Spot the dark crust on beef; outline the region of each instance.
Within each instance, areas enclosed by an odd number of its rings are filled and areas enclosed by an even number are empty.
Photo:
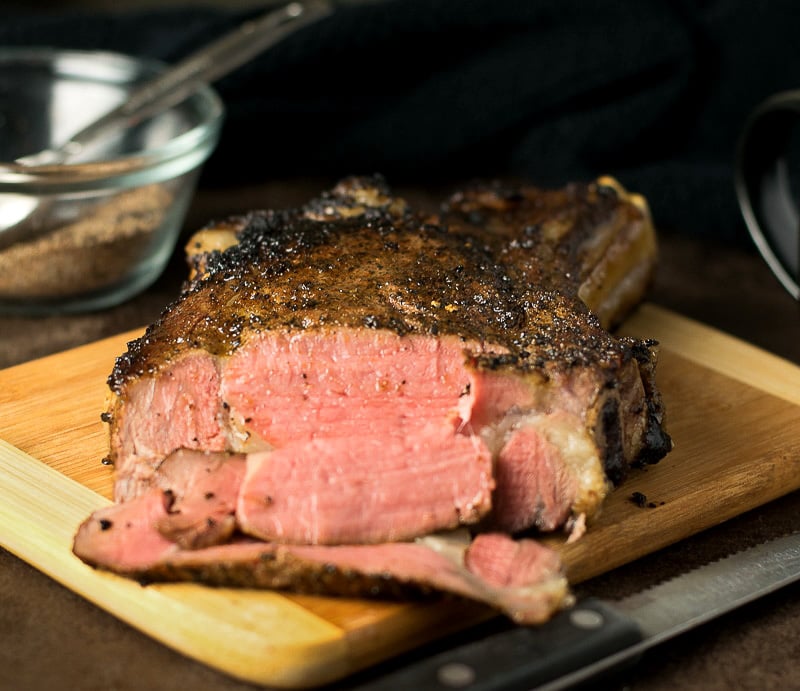
[[[641,450],[634,463],[641,465],[656,463],[672,449],[672,439],[666,431],[664,426],[665,418],[665,409],[662,397],[655,381],[655,372],[657,360],[657,341],[650,339],[644,340],[626,339],[632,344],[632,351],[638,362],[640,375],[645,392],[646,422]]]
[[[643,213],[634,206],[622,202],[615,189],[596,183],[572,183],[560,189],[546,190],[528,186],[512,187],[498,182],[472,186],[453,195],[443,207],[443,217],[446,222],[468,230],[482,240],[505,263],[516,268],[530,283],[572,295],[592,267],[592,262],[587,260],[588,242],[603,227],[612,228],[638,221]]]
[[[479,229],[457,214],[453,203],[442,221],[411,213],[391,198],[381,179],[347,181],[300,210],[255,212],[228,226],[239,227],[238,245],[204,256],[204,270],[150,328],[118,359],[108,383],[118,395],[128,379],[150,375],[194,348],[224,356],[242,345],[250,334],[266,330],[334,329],[341,326],[389,329],[400,334],[455,334],[467,340],[497,344],[499,354],[476,358],[475,366],[543,373],[578,366],[596,366],[612,379],[615,371],[632,357],[630,346],[611,337],[576,295],[581,275],[579,248],[585,235],[621,204],[614,193],[600,193],[595,186],[581,186],[543,203],[543,213],[563,226],[558,239],[539,237],[528,244],[512,236],[519,229],[510,224],[507,239],[490,247],[486,229]],[[369,185],[378,190],[376,206],[358,205],[353,198]],[[505,201],[519,199],[510,192],[500,195]]]
[[[503,263],[514,268],[519,279],[540,287],[578,296],[597,316],[605,328],[616,326],[640,300],[652,281],[657,255],[655,234],[646,200],[642,197],[628,192],[613,178],[603,177],[592,183],[573,183],[559,189],[546,190],[526,185],[510,186],[498,183],[474,185],[453,195],[443,208],[443,217],[447,223],[469,228],[469,232],[480,238]]]
[[[441,596],[441,592],[423,583],[403,580],[395,577],[391,574],[368,574],[330,564],[310,562],[296,557],[286,548],[278,545],[266,544],[248,559],[227,560],[223,559],[174,562],[166,560],[142,572],[133,572],[126,574],[144,584],[155,582],[177,582],[192,581],[214,586],[277,589],[307,594],[388,599],[402,599]]]

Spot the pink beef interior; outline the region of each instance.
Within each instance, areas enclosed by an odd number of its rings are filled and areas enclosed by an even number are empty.
[[[447,427],[425,429],[423,425],[406,425],[405,431],[387,430],[385,437],[368,437],[355,444],[353,437],[317,438],[304,443],[288,444],[274,451],[250,455],[237,509],[237,516],[243,531],[263,539],[300,544],[373,543],[408,539],[434,531],[477,522],[491,508],[491,457],[484,445]]]
[[[535,429],[501,423],[510,410],[517,417],[542,405],[540,390],[519,377],[499,375],[469,367],[468,355],[484,351],[484,346],[452,336],[399,335],[389,330],[343,329],[338,330],[259,333],[226,358],[193,351],[154,376],[140,379],[129,388],[118,415],[116,499],[126,500],[148,490],[160,460],[178,448],[247,453],[247,469],[235,510],[240,529],[261,539],[294,544],[362,544],[402,540],[479,522],[490,513],[496,529],[516,531],[535,525],[548,530],[564,524],[578,488],[557,452]]]
[[[471,378],[464,366],[464,343],[455,337],[433,338],[412,335],[402,336],[385,330],[344,329],[331,332],[263,333],[233,354],[225,366],[221,392],[232,413],[248,421],[247,429],[275,448],[309,439],[370,436],[380,438],[399,429],[424,434],[420,428],[430,429],[434,434],[445,428],[451,434],[459,397],[468,387]]]
[[[133,572],[145,568],[155,561],[178,549],[177,544],[157,530],[157,524],[167,516],[167,498],[162,490],[155,488],[129,502],[107,506],[93,513],[91,517],[82,523],[74,538],[73,552],[86,562],[95,566],[103,566],[122,573]]]
[[[219,536],[220,542],[175,541],[162,528],[177,516],[183,516],[204,535],[203,522],[218,519],[222,504],[229,506],[238,489],[236,479],[241,477],[239,457],[178,453],[165,460],[163,472],[157,471],[158,480],[166,489],[155,487],[128,502],[114,504],[96,512],[79,527],[72,550],[87,563],[146,580],[190,580],[196,578],[219,585],[235,583],[259,587],[278,587],[336,594],[383,594],[408,585],[423,593],[432,590],[448,592],[487,603],[523,623],[542,622],[567,599],[567,588],[556,553],[531,540],[514,541],[502,534],[480,535],[470,542],[452,541],[446,537],[429,537],[416,542],[397,542],[369,545],[282,545],[234,536]],[[222,496],[208,496],[206,479],[220,479]]]
[[[232,356],[223,371],[222,394],[234,426],[241,420],[248,432],[275,450],[251,455],[237,510],[243,530],[262,539],[304,544],[374,543],[404,539],[477,521],[491,509],[492,457],[482,440],[466,429],[460,432],[456,409],[460,394],[468,388],[469,376],[464,367],[463,343],[456,339],[440,340],[416,336],[402,337],[388,331],[342,330],[322,336],[310,333],[288,334],[263,333]]]
[[[565,464],[560,450],[552,444],[535,428],[520,426],[498,452],[495,477],[497,485],[496,504],[502,508],[502,512],[494,517],[494,524],[510,532],[517,532],[535,525],[540,530],[552,530],[564,524],[572,508],[570,503],[565,503],[564,497],[573,498],[577,493],[577,481]]]
[[[236,527],[234,513],[247,459],[243,456],[181,449],[170,455],[157,469],[155,479],[157,486],[168,493],[167,514],[158,520],[156,526],[161,534],[185,549],[197,549],[223,542],[231,537]]]
[[[115,499],[122,501],[133,497],[148,489],[155,469],[168,454],[179,448],[221,451],[226,448],[226,435],[220,425],[218,416],[220,379],[215,359],[208,354],[194,353],[173,364],[158,376],[140,378],[125,399],[123,407],[117,416],[118,422],[112,433],[111,444],[115,457]]]
[[[406,538],[477,521],[491,509],[492,456],[484,441],[458,418],[459,399],[469,391],[471,376],[465,366],[464,344],[460,338],[403,337],[385,330],[343,329],[335,331],[261,332],[228,357],[215,358],[204,353],[192,352],[153,377],[143,378],[128,390],[121,412],[120,437],[127,442],[118,444],[116,499],[125,500],[147,490],[159,461],[177,448],[251,452],[237,511],[243,529],[264,539],[301,543],[379,542]]]

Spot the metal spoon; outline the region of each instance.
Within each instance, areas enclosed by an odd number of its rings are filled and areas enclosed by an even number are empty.
[[[330,14],[334,8],[329,0],[305,0],[290,3],[247,22],[197,51],[135,90],[124,102],[79,131],[59,146],[16,159],[15,165],[23,167],[59,165],[70,161],[85,151],[88,146],[112,132],[132,127],[143,120],[180,103],[201,86],[221,78],[295,31]],[[29,240],[47,226],[33,223],[31,217],[45,214],[47,205],[33,197],[17,194],[0,194],[0,249],[22,240]]]

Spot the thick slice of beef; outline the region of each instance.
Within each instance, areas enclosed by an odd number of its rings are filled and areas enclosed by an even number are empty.
[[[557,554],[532,540],[515,541],[500,533],[484,533],[472,539],[464,532],[424,536],[413,542],[395,542],[370,545],[294,545],[255,540],[239,532],[248,526],[239,524],[236,505],[250,457],[180,450],[167,457],[154,471],[152,488],[138,497],[100,509],[81,525],[74,539],[73,551],[88,564],[144,581],[198,580],[212,585],[280,588],[303,592],[378,597],[403,597],[445,592],[487,603],[522,623],[542,622],[570,599]]]
[[[475,523],[491,510],[492,460],[487,449],[477,440],[446,430],[431,431],[419,426],[405,425],[400,434],[389,434],[383,438],[367,437],[354,446],[351,436],[317,439],[302,443],[290,443],[273,451],[249,454],[246,477],[239,498],[237,514],[241,526],[248,533],[266,540],[305,544],[374,543],[409,539],[435,531]]]
[[[198,550],[182,550],[171,544],[158,544],[150,553],[144,550],[154,542],[138,535],[124,539],[138,548],[130,552],[138,558],[127,562],[123,559],[113,562],[113,571],[144,583],[190,581],[216,586],[279,589],[302,593],[352,597],[403,599],[446,593],[485,603],[522,624],[536,624],[547,620],[553,613],[572,601],[556,553],[531,539],[513,541],[504,534],[483,534],[458,549],[440,550],[440,545],[430,546],[425,537],[415,542],[400,542],[371,545],[312,546],[270,543],[244,538]],[[76,537],[75,552],[88,563],[107,570],[108,564],[87,547],[91,529],[83,527]],[[490,559],[489,580],[482,575],[480,557]],[[497,557],[486,555],[493,546],[503,553]],[[128,503],[137,506],[148,498],[147,494]],[[497,559],[506,563],[503,575],[497,569]],[[479,558],[469,557],[474,548],[481,553]],[[107,533],[114,543],[119,536]],[[452,557],[453,551],[461,555],[457,560]]]
[[[504,422],[512,428],[496,456],[495,469],[496,492],[494,498],[495,510],[488,521],[494,528],[514,533],[533,527],[543,531],[551,531],[567,523],[572,516],[592,516],[605,496],[605,479],[595,446],[581,425],[579,417],[559,411],[551,414],[514,416],[510,414]]]

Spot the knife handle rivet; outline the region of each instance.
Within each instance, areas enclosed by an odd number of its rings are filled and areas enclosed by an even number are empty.
[[[476,678],[476,672],[472,667],[466,664],[454,662],[443,665],[437,669],[437,680],[444,686],[451,688],[463,688],[473,683]]]
[[[603,615],[593,610],[585,609],[575,609],[570,614],[570,621],[575,627],[586,630],[593,630],[602,627],[604,623]]]

